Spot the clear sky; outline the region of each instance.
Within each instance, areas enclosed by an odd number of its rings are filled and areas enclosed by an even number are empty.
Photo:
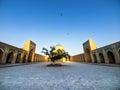
[[[20,48],[22,47],[26,40],[30,40],[34,41],[37,45],[36,52],[40,54],[43,47],[49,48],[51,46],[58,44],[58,43],[63,45],[70,54],[73,55],[78,54],[83,52],[82,44],[87,40],[89,39],[93,39],[97,45],[99,47],[100,47],[116,42],[120,40],[120,0],[0,0],[0,41],[3,42],[13,45]]]

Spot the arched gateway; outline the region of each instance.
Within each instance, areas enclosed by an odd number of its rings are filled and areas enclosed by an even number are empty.
[[[28,62],[31,62],[32,61],[32,57],[34,53],[34,50],[32,48],[29,53],[28,60]]]

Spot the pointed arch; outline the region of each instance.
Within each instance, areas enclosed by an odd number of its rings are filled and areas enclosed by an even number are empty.
[[[104,55],[101,53],[99,53],[100,62],[103,63],[105,63]]]
[[[28,62],[31,62],[32,60],[32,58],[34,51],[32,48],[29,53],[28,60]]]
[[[3,54],[4,53],[0,48],[0,62],[2,62]]]
[[[16,61],[16,63],[20,63],[21,59],[21,55],[20,52],[17,56]]]
[[[91,59],[90,50],[86,48],[85,51],[86,58],[88,62],[92,62]]]
[[[23,63],[26,63],[26,53],[23,57]]]
[[[120,57],[120,48],[118,52],[119,54],[119,59]]]
[[[97,63],[97,59],[96,54],[93,54],[94,62],[95,63]]]
[[[117,63],[115,61],[115,59],[114,55],[112,51],[108,51],[107,54],[109,62],[109,63],[113,64]]]
[[[12,52],[10,52],[7,56],[6,62],[7,64],[10,63],[8,64],[12,63],[14,57],[14,53]]]

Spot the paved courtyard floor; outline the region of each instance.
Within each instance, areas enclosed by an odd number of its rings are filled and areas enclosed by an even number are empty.
[[[4,68],[0,68],[0,90],[120,90],[120,67],[103,66],[97,65],[91,65],[87,64],[75,63],[70,62],[68,63],[61,63],[64,65],[61,67],[49,67],[45,66],[49,63],[40,63],[27,65],[21,66],[10,67]]]

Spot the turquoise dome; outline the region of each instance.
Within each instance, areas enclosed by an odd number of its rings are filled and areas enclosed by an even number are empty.
[[[60,44],[56,44],[56,46],[63,46]]]

